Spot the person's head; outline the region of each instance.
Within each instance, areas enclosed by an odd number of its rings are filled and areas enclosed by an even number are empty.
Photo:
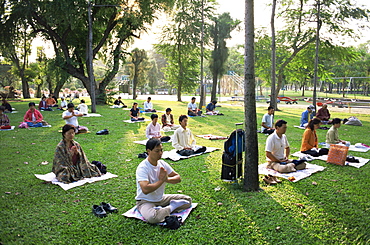
[[[85,101],[86,100],[82,99],[81,98],[80,103],[85,103]]]
[[[196,99],[195,97],[192,97],[191,100],[192,103],[194,103]]]
[[[181,115],[179,118],[179,122],[181,126],[185,129],[187,125],[188,117],[185,115]]]
[[[172,109],[171,108],[167,108],[166,111],[167,116],[168,115],[171,114]]]
[[[311,107],[307,107],[307,111],[312,112],[312,108]]]
[[[29,109],[34,110],[35,108],[35,103],[34,102],[30,102],[29,105]]]
[[[73,111],[75,106],[74,105],[73,103],[68,103],[67,106],[67,110],[71,112]]]
[[[72,140],[74,138],[75,134],[75,130],[76,130],[75,126],[70,124],[65,124],[67,125],[64,125],[62,129],[62,133],[63,139],[70,140]]]
[[[341,121],[343,121],[339,118],[334,118],[332,121],[332,125],[337,128],[339,128],[341,125]]]
[[[163,152],[163,150],[162,145],[160,140],[156,138],[152,138],[148,140],[146,144],[146,150],[148,154],[148,157],[150,160],[157,161],[161,159]]]
[[[49,97],[50,98],[52,98],[52,94],[50,92]]]
[[[156,114],[152,114],[151,117],[151,119],[154,124],[157,123],[158,119],[158,115]]]
[[[138,105],[138,103],[136,102],[133,103],[133,108],[136,108]]]
[[[121,100],[121,97],[118,97],[118,100]]]
[[[61,100],[64,101],[64,97],[61,97]]]
[[[270,115],[274,113],[274,107],[270,106],[267,108],[268,114],[270,114]]]
[[[284,120],[280,119],[276,121],[275,125],[276,133],[281,135],[284,134],[285,134],[287,127],[287,122]]]
[[[321,120],[317,118],[313,118],[315,119],[310,120],[307,126],[307,128],[310,128],[312,130],[318,129],[320,127],[321,121]]]
[[[210,102],[215,105],[218,103],[216,102],[218,101],[214,100]]]
[[[5,112],[5,106],[0,106],[0,115]]]
[[[325,102],[322,106],[323,109],[327,109],[327,104]]]
[[[148,97],[147,100],[149,103],[151,101],[151,97]]]

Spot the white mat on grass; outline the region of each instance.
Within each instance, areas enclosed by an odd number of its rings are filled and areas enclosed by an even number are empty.
[[[152,121],[148,119],[144,119],[144,120],[133,121],[129,120],[123,120],[123,122],[130,123],[134,123],[141,122]]]
[[[306,163],[306,168],[302,170],[297,170],[296,172],[286,173],[281,173],[276,171],[272,169],[268,169],[267,167],[267,163],[265,163],[258,166],[258,170],[259,174],[268,175],[268,174],[279,177],[287,179],[290,177],[294,177],[296,179],[291,182],[296,182],[304,178],[308,177],[312,174],[319,171],[322,171],[326,168],[315,164]]]
[[[370,150],[370,148],[366,147],[358,147],[355,145],[350,145],[349,147],[349,151],[362,152],[366,152]],[[325,143],[326,142],[323,142],[318,144],[324,147],[330,148],[330,145]]]
[[[134,143],[142,145],[146,145],[146,144],[148,140],[149,139],[144,139],[146,140],[134,141],[133,140]],[[174,135],[168,137],[171,137],[171,139],[169,141],[163,142],[162,141],[162,145],[164,143],[171,143],[172,141],[172,137]]]
[[[15,128],[15,126],[11,126],[11,128],[9,129],[0,129],[0,131],[5,131],[14,130]]]
[[[346,165],[354,167],[359,168],[365,165],[370,159],[366,159],[361,157],[354,157],[359,160],[359,163],[350,162],[346,161],[345,164]],[[324,155],[317,157],[310,157],[314,159],[315,160],[321,160],[326,162],[328,157],[328,155]],[[300,158],[308,155],[300,152],[295,152],[297,153],[292,154],[292,156],[298,157]]]
[[[297,126],[299,125],[294,125],[295,128],[304,129],[305,129],[305,127]]]
[[[147,222],[141,214],[137,209],[135,205],[133,208],[122,214],[123,215],[126,217],[139,219],[140,220]],[[177,213],[171,213],[171,215],[181,216],[182,218],[182,222],[184,222],[189,215],[192,210],[193,209],[197,207],[198,203],[192,203],[192,206],[189,208]],[[164,225],[164,223],[159,223],[156,225]]]
[[[42,175],[38,174],[35,174],[36,178],[46,181],[50,182],[53,184],[59,185],[62,189],[67,190],[68,190],[75,187],[83,185],[87,183],[92,183],[98,181],[109,179],[114,177],[118,177],[117,175],[107,172],[107,173],[99,177],[84,178],[84,179],[74,182],[67,184],[61,182],[57,180],[55,174],[52,172],[50,172],[50,173]]]
[[[196,156],[202,155],[202,154],[211,152],[221,149],[219,148],[211,147],[207,147],[207,150],[205,152],[191,155],[189,156],[182,156],[176,152],[178,150],[174,149],[170,151],[164,151],[162,155],[162,158],[165,159],[171,159],[173,161],[177,161],[181,159],[185,159],[190,158]],[[201,146],[196,146],[199,147]]]
[[[89,113],[85,115],[82,116],[85,117],[100,117],[103,115],[96,113]]]
[[[205,134],[207,135],[196,135],[196,136],[204,139],[215,140],[219,140],[228,139],[228,137],[214,135],[210,134]]]

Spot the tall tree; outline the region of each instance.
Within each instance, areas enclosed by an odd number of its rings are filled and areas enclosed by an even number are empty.
[[[213,41],[213,49],[210,63],[210,67],[212,74],[213,81],[211,95],[211,100],[216,100],[216,95],[218,80],[225,72],[225,63],[229,55],[228,48],[226,45],[226,39],[232,38],[230,34],[241,22],[240,20],[233,20],[229,13],[224,13],[214,18],[213,19],[213,23],[210,27],[211,38]]]
[[[133,82],[133,99],[137,99],[137,87],[145,82],[147,74],[146,73],[148,69],[148,59],[146,51],[142,49],[135,48],[131,53],[131,58],[129,63],[128,64],[130,68],[130,78]]]

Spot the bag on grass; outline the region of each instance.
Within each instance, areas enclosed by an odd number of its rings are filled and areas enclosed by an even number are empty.
[[[179,228],[183,223],[182,222],[182,217],[180,216],[170,215],[172,216],[166,216],[165,218],[165,222],[164,227],[174,230]]]
[[[343,166],[345,163],[349,147],[345,146],[346,145],[331,144],[330,147],[328,156],[327,161],[327,163],[330,163]]]
[[[97,167],[100,171],[102,174],[106,174],[107,172],[106,167],[107,166],[103,164],[99,161],[92,161],[91,163],[97,166]]]

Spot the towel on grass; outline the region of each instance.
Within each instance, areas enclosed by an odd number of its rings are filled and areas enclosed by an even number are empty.
[[[306,128],[301,126],[295,125],[294,126],[295,128],[304,129]]]
[[[82,116],[85,117],[100,117],[103,115],[96,113],[89,113],[85,115]]]
[[[176,152],[178,150],[174,149],[170,151],[164,151],[162,155],[162,158],[165,159],[169,159],[173,161],[177,161],[181,159],[191,158],[192,157],[202,155],[202,154],[212,152],[220,149],[221,148],[207,147],[207,150],[205,152],[191,155],[189,156],[182,156]],[[195,146],[198,147],[200,148],[200,146]]]
[[[5,131],[14,130],[15,128],[15,126],[11,126],[11,128],[9,129],[0,129],[0,131]]]
[[[130,123],[134,123],[141,122],[152,121],[148,119],[143,119],[145,120],[130,121],[132,120],[123,120],[123,122]]]
[[[296,179],[291,182],[296,182],[302,179],[310,176],[310,175],[319,171],[322,171],[326,168],[321,166],[309,163],[306,163],[306,168],[302,170],[297,170],[296,172],[286,173],[281,173],[272,169],[267,168],[267,163],[265,163],[258,166],[258,170],[259,174],[268,175],[268,174],[279,177],[287,179],[290,177],[294,177]]]
[[[346,165],[354,167],[359,168],[365,165],[370,159],[366,159],[361,157],[354,157],[359,160],[359,163],[350,162],[346,161],[345,164]],[[311,156],[312,159],[317,160],[321,160],[326,162],[328,157],[328,155],[324,155],[317,157],[313,157]],[[297,157],[301,158],[305,156],[307,156],[308,155],[300,152],[297,152],[291,155]]]
[[[75,187],[83,185],[87,183],[92,183],[98,181],[109,179],[114,177],[118,177],[117,175],[107,172],[107,173],[98,177],[85,178],[81,180],[67,184],[61,182],[57,180],[55,174],[52,172],[50,172],[50,173],[42,175],[39,174],[35,174],[36,178],[46,181],[50,182],[53,184],[59,185],[62,189],[67,190],[68,190]]]
[[[147,222],[141,214],[137,209],[135,205],[133,208],[122,214],[123,215],[126,217],[139,219],[140,220]],[[193,209],[197,207],[198,203],[192,203],[192,206],[189,208],[177,213],[171,213],[171,215],[181,216],[182,218],[182,222],[186,221],[185,220],[189,215],[192,210]],[[164,223],[159,223],[156,225],[164,225]]]
[[[211,135],[213,134],[208,134],[206,135],[196,135],[196,136],[204,139],[215,140],[219,140],[228,139],[228,137],[221,136]]]
[[[146,144],[148,140],[149,139],[145,139],[145,140],[136,141],[132,141],[137,144],[146,145]],[[162,144],[165,143],[171,143],[172,142],[172,136],[174,135],[168,137],[171,137],[171,139],[170,140],[165,142],[161,142]]]

